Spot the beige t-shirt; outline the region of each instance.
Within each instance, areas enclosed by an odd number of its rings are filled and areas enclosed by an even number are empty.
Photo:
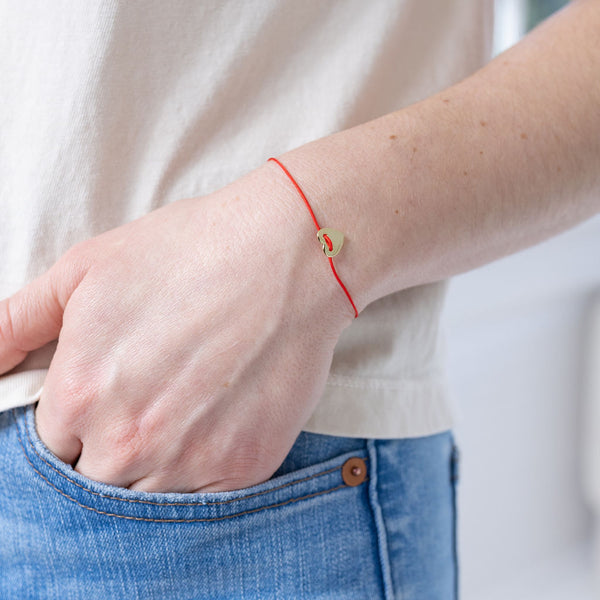
[[[207,195],[262,164],[266,159],[333,132],[354,126],[417,101],[469,75],[489,59],[491,51],[493,0],[273,0],[85,1],[0,0],[0,256],[0,297],[7,297],[50,267],[71,245],[134,219],[178,198]],[[447,281],[402,290],[373,303],[341,334],[322,399],[303,429],[310,432],[361,437],[411,437],[431,434],[453,427],[453,412],[445,386],[443,340],[439,322]],[[33,402],[39,395],[56,344],[34,351],[18,368],[0,378],[0,410]]]

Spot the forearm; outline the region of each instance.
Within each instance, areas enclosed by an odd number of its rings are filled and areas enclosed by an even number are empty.
[[[279,157],[306,193],[321,227],[334,227],[346,235],[343,250],[334,260],[339,273],[352,294],[359,311],[374,300],[401,289],[449,277],[481,265],[544,240],[596,214],[600,207],[600,1],[575,1],[541,25],[517,44],[467,79],[423,101],[361,125],[306,144]]]

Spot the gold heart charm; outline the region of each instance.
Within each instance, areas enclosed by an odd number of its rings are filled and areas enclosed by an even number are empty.
[[[317,239],[321,242],[325,255],[331,257],[336,256],[340,251],[343,244],[344,237],[343,233],[331,228],[321,228],[317,233]],[[331,242],[332,247],[331,251],[327,242],[323,236],[327,236]]]

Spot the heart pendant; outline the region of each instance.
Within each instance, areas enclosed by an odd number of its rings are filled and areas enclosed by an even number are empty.
[[[323,250],[326,256],[332,257],[338,254],[343,244],[344,237],[343,233],[331,228],[321,228],[317,233],[317,237],[323,246]],[[327,236],[331,242],[332,246],[330,251],[329,246],[324,236]]]

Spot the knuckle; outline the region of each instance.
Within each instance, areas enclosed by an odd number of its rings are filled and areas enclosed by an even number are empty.
[[[273,474],[277,467],[274,462],[273,451],[266,452],[262,449],[261,445],[257,443],[249,443],[244,445],[231,457],[223,468],[224,474],[228,482],[234,483],[240,487],[245,487],[256,484],[267,479]]]
[[[35,335],[33,341],[31,334],[30,327],[27,326],[31,321],[32,310],[34,313],[36,308],[31,301],[31,295],[24,293],[29,290],[27,286],[12,296],[9,297],[0,302],[0,341],[9,346],[13,352],[18,352],[22,354],[23,359],[29,350],[36,348]]]
[[[145,448],[145,437],[141,431],[137,423],[133,421],[123,421],[123,422],[111,425],[110,429],[105,434],[104,445],[109,449],[113,468],[118,472],[125,470],[142,460]]]
[[[95,481],[109,485],[118,486],[122,485],[122,476],[123,472],[116,469],[113,463],[109,461],[103,461],[99,462],[95,462],[92,466],[87,466],[83,469],[75,468],[86,477]]]
[[[87,379],[66,374],[65,372],[62,376],[52,372],[52,379],[49,384],[47,381],[44,386],[45,392],[45,398],[49,400],[52,406],[53,413],[64,423],[69,426],[81,425],[88,416],[90,407],[93,406],[97,397],[97,392]]]
[[[64,264],[76,265],[84,261],[88,261],[92,253],[92,244],[91,240],[83,240],[69,247],[61,257],[58,262]]]
[[[16,319],[14,300],[13,296],[0,301],[0,341],[12,345],[16,345],[15,334],[15,317]]]
[[[70,247],[60,258],[51,269],[59,274],[56,280],[61,280],[63,284],[57,295],[64,306],[72,293],[79,284],[90,269],[94,260],[94,245],[91,240],[86,240]]]

